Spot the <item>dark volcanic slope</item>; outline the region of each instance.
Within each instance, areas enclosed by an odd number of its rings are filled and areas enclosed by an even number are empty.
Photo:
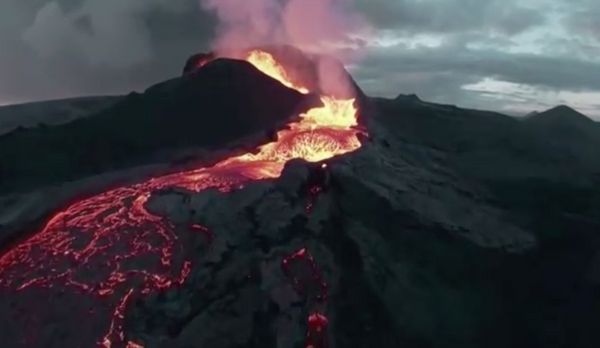
[[[520,120],[495,113],[461,109],[454,107],[426,103],[413,98],[400,97],[396,100],[376,100],[379,120],[395,131],[394,135],[406,143],[433,149],[443,154],[445,166],[454,170],[469,181],[483,185],[492,192],[496,203],[506,207],[517,214],[532,228],[546,235],[557,233],[561,234],[582,228],[591,231],[600,229],[600,153],[600,124],[565,106],[555,108],[524,120]]]
[[[416,223],[421,239],[434,238],[427,242],[430,246],[419,243],[409,251],[396,250],[413,267],[430,269],[420,280],[429,284],[420,290],[419,301],[414,305],[415,298],[400,296],[398,308],[401,317],[421,317],[421,323],[417,320],[408,323],[408,330],[426,347],[597,347],[600,343],[600,336],[593,323],[600,312],[600,191],[600,125],[568,107],[558,107],[525,120],[519,120],[498,114],[427,103],[403,96],[395,100],[375,100],[378,110],[377,123],[390,132],[379,138],[407,158],[421,167],[433,167],[453,174],[452,186],[462,182],[476,188],[482,200],[474,212],[484,211],[486,206],[494,206],[504,210],[503,219],[535,237],[535,247],[514,256],[495,248],[485,250],[459,242],[450,242],[423,232],[422,222]],[[508,229],[488,226],[483,229],[486,240],[496,233],[507,235]],[[389,227],[397,231],[394,238],[417,238],[399,228]],[[441,207],[456,209],[450,216],[458,217],[459,206],[447,200]],[[421,189],[429,191],[436,186],[424,185]],[[421,250],[424,254],[408,256]]]
[[[286,88],[278,82],[261,73],[248,63],[230,60],[217,60],[197,72],[152,87],[142,94],[131,94],[112,107],[92,117],[77,120],[64,125],[19,130],[0,137],[0,193],[4,192],[28,190],[38,186],[62,182],[113,169],[149,162],[160,152],[193,146],[208,147],[219,145],[259,131],[274,129],[297,111],[303,98],[299,93]]]
[[[526,120],[522,120],[491,112],[461,109],[456,107],[423,102],[415,97],[401,96],[395,100],[376,99],[380,117],[391,125],[399,137],[407,141],[440,150],[452,156],[451,166],[458,168],[465,174],[478,179],[487,180],[519,180],[529,178],[543,178],[547,180],[559,180],[572,181],[575,175],[589,176],[590,173],[600,173],[600,125],[572,109],[563,106],[539,114]]]

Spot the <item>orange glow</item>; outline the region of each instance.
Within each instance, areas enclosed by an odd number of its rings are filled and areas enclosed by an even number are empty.
[[[322,97],[323,106],[311,109],[307,113],[300,115],[300,121],[290,124],[288,129],[278,132],[278,140],[260,147],[259,152],[255,154],[251,153],[228,159],[218,164],[217,167],[228,166],[237,163],[253,163],[258,161],[270,163],[270,167],[278,167],[282,170],[285,163],[293,159],[303,159],[309,162],[319,162],[340,155],[355,151],[361,146],[357,136],[357,130],[353,128],[356,124],[357,110],[354,105],[354,100],[335,100],[328,97]],[[279,170],[274,176],[280,176]]]
[[[361,145],[355,128],[358,124],[357,117],[358,111],[355,105],[355,99],[337,99],[327,96],[321,96],[322,106],[316,107],[300,115],[300,121],[288,124],[288,129],[278,132],[278,140],[261,146],[258,153],[251,153],[236,157],[230,158],[216,165],[217,169],[246,163],[254,165],[258,163],[264,168],[263,179],[279,177],[285,164],[292,159],[303,159],[309,162],[318,162],[357,150]],[[276,62],[272,55],[262,51],[254,51],[248,54],[247,60],[253,64],[264,73],[278,80],[283,84],[304,94],[305,88],[296,86],[289,80],[283,67]]]
[[[277,140],[259,147],[257,152],[228,158],[211,167],[204,167],[154,178],[134,185],[117,188],[77,202],[54,215],[43,229],[10,250],[0,257],[0,288],[17,293],[28,288],[49,288],[58,286],[95,297],[105,305],[113,307],[112,318],[89,317],[99,330],[97,344],[102,347],[121,346],[142,347],[134,342],[124,342],[123,319],[130,299],[177,286],[181,286],[190,273],[192,265],[179,254],[185,247],[171,222],[146,210],[146,204],[155,191],[170,188],[182,188],[197,192],[212,188],[227,192],[241,188],[248,182],[280,177],[286,163],[293,159],[303,159],[310,162],[318,162],[355,151],[361,147],[358,135],[357,110],[354,99],[337,99],[327,96],[321,96],[322,105],[314,108],[301,115],[277,134]],[[306,88],[294,84],[282,66],[277,63],[272,55],[261,51],[251,51],[246,59],[264,73],[278,80],[286,86],[305,94],[309,92]],[[194,224],[193,230],[212,234],[208,228]]]

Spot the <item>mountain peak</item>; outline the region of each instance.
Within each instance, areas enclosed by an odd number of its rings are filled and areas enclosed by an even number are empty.
[[[558,112],[563,112],[575,114],[583,115],[573,108],[570,107],[570,106],[563,104],[556,106],[546,111],[547,112],[553,112],[551,111]]]
[[[528,118],[529,121],[547,124],[563,125],[567,124],[580,125],[584,125],[596,123],[592,119],[572,108],[566,105],[559,105],[543,112],[538,113]]]
[[[415,94],[400,94],[394,99],[397,101],[404,101],[417,102],[421,102],[421,99]]]

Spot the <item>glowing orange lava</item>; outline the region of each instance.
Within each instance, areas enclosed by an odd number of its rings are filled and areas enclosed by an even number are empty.
[[[361,145],[357,135],[357,110],[353,99],[343,100],[322,96],[322,105],[300,115],[298,120],[279,132],[276,141],[261,146],[256,153],[249,153],[225,159],[214,166],[158,177],[136,184],[111,190],[75,203],[54,216],[43,229],[7,252],[0,259],[0,296],[9,296],[32,289],[62,287],[84,295],[91,295],[110,309],[101,312],[111,318],[100,317],[96,344],[106,348],[119,346],[142,347],[139,343],[128,341],[124,336],[123,327],[126,308],[131,299],[183,284],[192,269],[192,263],[184,257],[184,245],[171,222],[146,210],[145,205],[154,191],[176,187],[198,192],[210,188],[216,188],[224,192],[240,188],[249,181],[279,178],[287,161],[300,158],[312,162],[318,162],[357,150]],[[270,54],[260,51],[251,51],[246,59],[266,74],[278,80],[283,84],[302,93],[309,93],[308,89],[291,83],[285,70]],[[194,225],[193,230],[208,231],[205,227]]]

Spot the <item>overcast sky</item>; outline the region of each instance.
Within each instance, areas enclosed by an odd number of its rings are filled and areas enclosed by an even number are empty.
[[[359,84],[371,95],[393,97],[401,93],[415,93],[425,100],[514,113],[524,113],[566,103],[600,120],[600,6],[596,0],[355,0],[357,10],[373,27],[361,60],[350,67]],[[152,84],[179,74],[186,59],[191,53],[207,50],[215,33],[216,18],[202,11],[196,0],[0,0],[0,104],[86,95],[122,94],[132,90],[141,90]]]

